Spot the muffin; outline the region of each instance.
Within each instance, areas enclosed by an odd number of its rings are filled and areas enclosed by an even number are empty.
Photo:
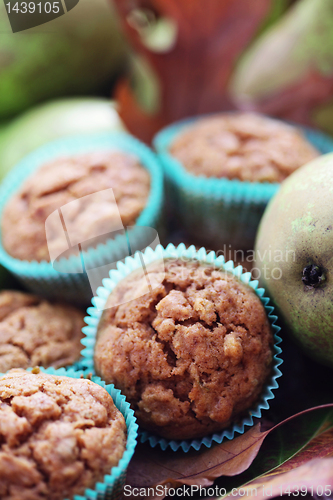
[[[103,387],[89,380],[41,373],[29,373],[22,370],[13,370],[0,378],[0,497],[4,500],[62,500],[84,494],[86,488],[93,488],[97,482],[103,480],[105,474],[109,474],[112,467],[116,466],[123,455],[126,447],[126,425],[123,415],[115,406],[111,396]]]
[[[5,372],[12,368],[26,368],[30,366],[40,366],[47,367],[52,366],[56,368],[71,365],[80,358],[82,332],[84,313],[78,309],[61,303],[51,303],[39,297],[25,293],[13,291],[0,291],[0,372]]]
[[[181,162],[185,169],[194,175],[200,175],[219,178],[238,179],[242,181],[263,182],[281,182],[296,169],[319,155],[319,151],[308,142],[300,130],[285,123],[252,113],[226,113],[200,119],[180,133],[174,140],[170,146],[170,154]]]
[[[273,346],[274,340],[272,330],[262,302],[253,289],[220,267],[193,259],[167,258],[164,263],[164,272],[160,263],[154,261],[147,265],[145,274],[153,286],[150,293],[131,300],[145,285],[141,270],[135,270],[123,278],[110,293],[98,326],[94,357],[95,370],[107,383],[111,382],[123,392],[134,409],[139,425],[148,430],[168,439],[191,439],[205,436],[239,422],[248,411],[260,398],[264,385],[272,373]]]
[[[59,158],[47,162],[28,177],[21,187],[10,199],[4,209],[1,221],[3,247],[8,254],[17,259],[29,261],[50,261],[49,250],[57,255],[57,249],[63,247],[63,231],[56,231],[46,241],[45,222],[50,214],[73,201],[91,194],[112,188],[114,193],[115,201],[111,198],[107,199],[103,196],[83,199],[79,205],[75,204],[69,214],[69,222],[73,226],[68,236],[71,241],[85,242],[95,235],[99,226],[101,236],[94,244],[105,242],[112,229],[112,220],[117,225],[119,212],[123,226],[130,226],[134,224],[146,205],[150,189],[150,175],[135,155],[119,151],[99,151]],[[109,226],[109,231],[105,230],[105,226]]]
[[[161,218],[163,199],[163,172],[155,154],[146,146],[129,134],[118,132],[67,137],[45,144],[21,160],[6,177],[0,187],[0,264],[14,274],[30,292],[40,295],[49,300],[61,300],[87,307],[101,282],[118,260],[123,259],[136,247],[145,248],[137,236],[138,228],[147,227],[154,231]],[[129,229],[125,236],[124,225]]]
[[[277,191],[282,180],[294,170],[317,155],[333,151],[333,140],[321,132],[305,128],[296,128],[276,120],[255,114],[234,112],[195,118],[178,122],[166,127],[158,133],[154,139],[154,144],[163,167],[166,181],[167,204],[171,223],[195,244],[207,246],[218,252],[230,243],[234,248],[244,250],[253,249],[255,238],[259,223],[268,202]]]

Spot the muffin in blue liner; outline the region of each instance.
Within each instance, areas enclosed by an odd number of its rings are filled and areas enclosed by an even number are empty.
[[[123,455],[116,466],[112,467],[109,474],[104,476],[103,482],[98,482],[93,489],[86,489],[83,495],[74,495],[72,500],[117,500],[122,498],[122,491],[125,484],[127,468],[134,453],[137,442],[138,427],[134,413],[123,394],[111,384],[105,384],[98,376],[91,376],[91,371],[78,372],[72,369],[60,368],[61,369],[47,368],[49,369],[39,368],[40,372],[51,375],[63,376],[78,379],[87,377],[93,382],[104,388],[110,395],[116,407],[123,415],[126,423],[127,433],[126,447]],[[28,372],[33,369],[29,368]],[[6,374],[0,374],[1,376]]]
[[[200,234],[200,243],[215,249],[224,244],[231,244],[234,248],[247,249],[253,248],[256,231],[265,208],[268,202],[279,188],[280,184],[276,182],[253,182],[236,179],[209,177],[202,175],[197,175],[187,170],[179,160],[171,154],[170,148],[175,140],[203,118],[207,119],[216,115],[208,115],[187,119],[173,124],[163,129],[155,136],[153,143],[162,164],[165,176],[167,199],[170,212],[195,243]],[[296,126],[303,134],[306,140],[322,154],[333,151],[333,139],[324,133],[300,126]],[[222,113],[216,116],[223,116]]]
[[[87,306],[93,296],[90,276],[96,270],[94,277],[95,282],[101,283],[101,277],[107,276],[106,266],[110,266],[129,255],[141,245],[140,239],[142,232],[137,230],[138,227],[153,228],[157,227],[161,218],[163,199],[163,173],[156,155],[146,146],[127,133],[114,133],[93,134],[88,136],[75,136],[58,140],[47,144],[36,150],[23,159],[8,175],[0,186],[0,219],[2,219],[4,208],[13,195],[17,193],[25,181],[41,166],[51,161],[59,158],[92,153],[109,152],[123,152],[136,157],[143,167],[148,171],[150,179],[150,189],[146,204],[136,221],[134,226],[122,229],[112,235],[106,242],[100,242],[98,238],[83,242],[79,252],[74,255],[62,253],[53,264],[49,261],[23,260],[12,257],[3,247],[1,233],[0,250],[0,263],[20,280],[28,290],[50,299],[60,299]],[[68,244],[69,249],[79,247],[76,244],[72,247]]]
[[[118,263],[118,270],[110,271],[110,278],[103,281],[104,286],[99,288],[96,297],[92,299],[93,307],[88,308],[88,315],[85,319],[87,326],[82,329],[87,337],[81,340],[82,344],[86,346],[82,353],[89,370],[94,370],[94,353],[97,331],[102,312],[110,294],[122,280],[134,271],[142,268],[143,262],[145,270],[149,264],[156,262],[163,262],[167,259],[182,259],[210,265],[214,265],[214,269],[228,272],[253,289],[263,304],[274,336],[274,349],[271,373],[265,383],[259,402],[243,413],[244,417],[239,417],[238,421],[234,418],[234,424],[224,430],[212,433],[202,438],[178,440],[164,438],[153,433],[140,428],[139,433],[141,442],[149,442],[152,447],[159,445],[164,451],[168,446],[174,451],[181,449],[186,452],[193,448],[198,451],[202,446],[210,447],[214,443],[220,443],[225,439],[232,439],[235,435],[244,433],[246,427],[254,425],[253,419],[261,417],[262,410],[269,408],[269,400],[274,398],[273,390],[278,388],[277,379],[282,375],[279,367],[283,361],[279,356],[282,351],[279,345],[281,339],[278,335],[280,329],[276,324],[277,318],[274,314],[274,308],[269,305],[269,299],[264,296],[264,289],[258,287],[258,280],[251,280],[251,273],[243,271],[242,266],[235,267],[232,261],[225,262],[223,255],[217,258],[214,252],[207,253],[203,247],[198,252],[193,245],[187,249],[183,243],[176,247],[170,243],[166,249],[159,245],[154,251],[148,247],[143,254],[127,258],[124,263]]]

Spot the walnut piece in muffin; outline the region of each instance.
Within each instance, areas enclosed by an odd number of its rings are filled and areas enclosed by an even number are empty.
[[[242,181],[271,182],[281,182],[295,170],[313,159],[320,154],[306,139],[297,128],[273,119],[253,113],[236,113],[226,113],[200,119],[182,131],[174,140],[170,148],[170,153],[181,162],[185,169],[193,174],[219,178],[238,179]]]
[[[80,358],[80,352],[83,347],[80,341],[83,335],[82,330],[84,323],[84,312],[74,307],[59,303],[51,303],[39,297],[25,293],[14,291],[0,291],[0,372],[4,373],[12,368],[25,368],[38,365],[46,368],[52,366],[56,368],[72,364]]]
[[[0,499],[5,500],[60,500],[84,493],[85,488],[92,488],[120,461],[126,446],[126,425],[123,415],[115,406],[111,397],[105,389],[89,380],[72,378],[41,373],[35,374],[19,370],[11,370],[8,374],[0,377]]]
[[[146,205],[150,188],[150,175],[135,156],[117,151],[102,151],[65,158],[58,158],[42,166],[27,179],[17,193],[11,197],[4,210],[1,223],[3,244],[6,251],[16,259],[31,261],[50,261],[45,229],[45,222],[49,215],[66,204],[97,192],[112,188],[115,199],[106,203],[103,197],[99,200],[83,199],[81,205],[75,205],[78,209],[71,215],[75,224],[75,239],[80,242],[88,241],[95,233],[96,224],[103,225],[104,219],[108,223],[113,214],[117,221],[119,212],[123,226],[133,225]],[[56,233],[56,241],[49,241],[54,250],[62,246],[64,236],[62,231]]]
[[[258,399],[265,383],[271,372],[273,349],[273,335],[263,304],[252,288],[244,284],[231,274],[207,264],[201,264],[196,260],[167,260],[165,262],[165,274],[160,281],[161,271],[159,264],[153,263],[146,267],[150,281],[162,283],[150,293],[123,304],[124,298],[129,299],[142,284],[142,272],[135,271],[121,281],[110,294],[99,324],[94,358],[96,371],[105,381],[114,383],[126,396],[132,405],[140,426],[170,439],[182,439],[200,437],[229,426],[245,413]]]

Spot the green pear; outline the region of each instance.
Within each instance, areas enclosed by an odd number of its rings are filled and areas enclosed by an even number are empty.
[[[96,98],[69,98],[52,100],[31,109],[12,121],[6,127],[0,128],[0,181],[20,159],[43,144],[65,136],[103,132],[124,131],[125,127],[118,114],[116,103],[106,99]]]
[[[319,157],[297,170],[283,182],[279,191],[270,202],[266,209],[258,230],[255,247],[255,271],[261,285],[276,305],[278,315],[296,340],[310,356],[322,363],[333,367],[333,153]]]
[[[94,94],[106,90],[125,65],[129,50],[121,31],[112,0],[80,0],[77,6],[65,14],[45,24],[17,33],[13,33],[10,26],[4,1],[0,3],[0,119],[10,118],[38,103],[61,96]],[[24,2],[18,2],[21,9]]]
[[[333,5],[331,0],[298,0],[278,21],[255,40],[248,50],[244,52],[236,68],[230,84],[230,91],[235,102],[240,106],[254,106],[281,93],[289,88],[302,82],[310,72],[327,77],[331,77],[333,66],[333,38],[332,34],[333,20]]]

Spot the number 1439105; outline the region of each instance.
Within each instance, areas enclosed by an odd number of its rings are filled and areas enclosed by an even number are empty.
[[[13,13],[29,14],[38,13],[42,14],[43,13],[47,14],[52,13],[56,14],[60,12],[60,0],[57,1],[49,2],[17,2],[12,6],[11,3],[7,3],[6,6],[8,14]]]
[[[306,485],[302,485],[296,484],[298,485],[291,485],[284,487],[279,485],[280,494],[281,496],[285,495],[292,496],[305,496],[310,493],[312,496],[322,497],[326,498],[332,496],[332,485],[326,485],[324,486],[320,485],[312,486]]]

